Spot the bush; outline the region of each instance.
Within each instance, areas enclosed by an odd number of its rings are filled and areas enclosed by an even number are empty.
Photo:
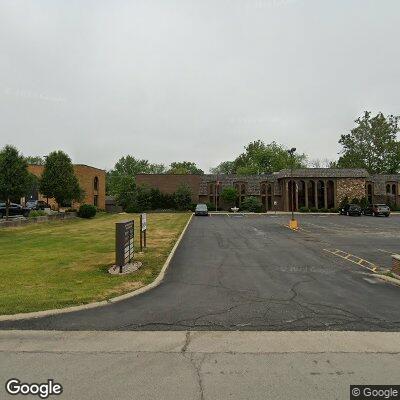
[[[84,205],[81,205],[78,212],[78,216],[81,218],[91,218],[95,216],[97,211],[96,207],[92,205],[86,204],[82,204]]]
[[[206,203],[208,211],[215,211],[215,204],[213,204],[209,202],[207,203]]]
[[[33,218],[41,216],[45,216],[47,215],[46,212],[45,212],[41,210],[32,210],[29,214],[29,218]]]
[[[342,200],[339,205],[339,209],[340,207],[341,209],[345,207],[348,203],[349,205],[349,201],[348,196],[345,196]]]
[[[242,202],[241,207],[243,210],[257,213],[262,211],[262,205],[260,201],[255,197],[249,197],[246,197],[244,201]]]
[[[318,208],[314,207],[311,207],[310,210],[310,212],[315,213],[319,211]]]
[[[300,207],[299,210],[299,212],[305,213],[310,212],[310,209],[309,208],[304,206],[305,207]]]
[[[357,198],[353,198],[352,202],[350,203],[360,205],[360,200]]]
[[[327,213],[330,211],[326,208],[322,208],[318,210],[318,212],[323,213]]]
[[[185,211],[190,209],[192,203],[191,196],[192,195],[190,187],[187,185],[183,184],[178,187],[178,188],[175,193],[174,196],[175,203],[178,210]]]
[[[234,187],[230,186],[231,187],[226,187],[222,190],[221,194],[221,198],[227,206],[232,207],[234,206],[236,200],[238,195],[237,191]]]
[[[333,213],[337,213],[340,211],[336,208],[330,208],[328,211],[328,212]]]

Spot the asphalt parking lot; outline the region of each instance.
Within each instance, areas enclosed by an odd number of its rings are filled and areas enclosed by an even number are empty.
[[[117,303],[89,310],[28,320],[0,322],[1,329],[80,330],[315,330],[400,331],[400,288],[377,278],[365,267],[354,263],[355,258],[345,259],[339,255],[350,254],[381,267],[390,266],[390,254],[400,252],[400,215],[388,218],[303,215],[299,216],[301,230],[295,233],[286,227],[288,215],[216,215],[209,217],[194,217],[174,257],[164,280],[160,286],[142,295]],[[345,253],[333,254],[337,249]]]

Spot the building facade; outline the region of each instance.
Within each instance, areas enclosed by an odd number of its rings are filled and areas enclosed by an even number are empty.
[[[173,193],[180,185],[185,184],[191,188],[193,202],[216,204],[219,209],[228,209],[227,205],[223,203],[220,194],[225,187],[235,187],[238,194],[236,205],[239,207],[246,197],[251,196],[258,198],[262,205],[264,211],[276,210],[285,211],[291,211],[293,202],[293,210],[296,211],[303,207],[321,209],[330,209],[337,208],[346,195],[350,201],[355,198],[360,199],[365,197],[372,203],[386,203],[392,205],[400,206],[400,175],[370,175],[365,169],[338,169],[310,168],[308,169],[284,170],[271,174],[242,176],[238,175],[180,175],[158,174],[140,174],[136,176],[136,184],[157,188],[163,193]]]
[[[105,171],[97,168],[81,164],[75,164],[73,167],[80,186],[84,192],[84,198],[81,203],[75,202],[70,203],[70,207],[77,208],[82,204],[89,204],[94,205],[99,209],[105,210],[105,197],[106,175]],[[39,178],[42,175],[44,166],[40,165],[28,165],[28,171]],[[41,200],[48,201],[34,188],[31,193],[30,192],[24,200]],[[49,204],[53,207],[57,206],[54,199],[49,199]]]

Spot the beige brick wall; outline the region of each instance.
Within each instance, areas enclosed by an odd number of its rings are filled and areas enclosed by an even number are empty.
[[[365,179],[360,178],[354,179],[348,178],[343,179],[337,179],[337,205],[347,196],[350,201],[355,198],[361,199],[366,196],[365,187]]]
[[[89,166],[76,164],[78,165],[74,165],[74,171],[81,187],[84,190],[85,194],[84,200],[80,203],[73,203],[71,207],[78,208],[82,204],[94,204],[94,196],[98,195],[98,209],[105,209],[105,191],[106,171]],[[29,165],[28,170],[37,177],[41,177],[44,167],[39,165]],[[94,185],[94,180],[96,176],[98,179],[98,190],[95,192]],[[53,209],[56,207],[56,203],[53,199],[49,199],[49,203]],[[47,201],[40,193],[39,195],[39,200]]]

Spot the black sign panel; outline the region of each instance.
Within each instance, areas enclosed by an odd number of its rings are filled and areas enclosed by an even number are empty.
[[[128,264],[133,260],[134,254],[134,221],[126,221],[122,222],[116,222],[116,265],[122,268],[124,265]]]

